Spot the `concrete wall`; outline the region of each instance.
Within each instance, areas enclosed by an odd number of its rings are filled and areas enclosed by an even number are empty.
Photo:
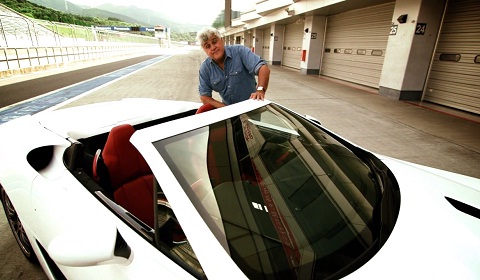
[[[301,61],[301,72],[305,74],[320,74],[320,69],[323,52],[326,22],[326,16],[310,16],[305,18],[304,29],[305,31],[308,27],[308,32],[304,33],[303,45],[302,46],[302,51],[306,51],[306,57],[305,61]]]
[[[431,61],[445,5],[445,0],[397,0],[392,20],[392,27],[396,27],[396,34],[389,36],[382,72],[379,85],[379,94],[395,98],[401,100],[420,100],[422,96],[424,86]],[[399,23],[398,18],[402,15],[407,15],[406,23]],[[418,33],[420,24],[426,24],[425,33]]]
[[[284,37],[285,25],[276,24],[271,26],[271,34],[273,34],[274,35],[270,37],[270,47],[269,62],[270,60],[272,65],[281,65],[283,54],[283,47]]]

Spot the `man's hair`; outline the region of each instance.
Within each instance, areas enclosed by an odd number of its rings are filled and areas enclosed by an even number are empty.
[[[221,38],[221,36],[220,32],[216,29],[212,27],[205,27],[197,32],[197,40],[201,47],[203,48],[203,44],[212,36],[215,35],[219,38]]]

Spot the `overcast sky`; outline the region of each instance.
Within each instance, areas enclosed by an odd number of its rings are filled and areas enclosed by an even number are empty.
[[[167,14],[172,15],[172,18],[176,19],[180,22],[194,23],[199,24],[205,24],[210,25],[216,18],[221,11],[224,10],[225,0],[163,0],[159,1],[149,0],[67,0],[73,3],[95,7],[107,3],[114,4],[120,6],[129,6],[133,5],[142,8],[147,8],[164,12],[167,11]],[[243,11],[251,7],[255,0],[232,0],[232,9]]]

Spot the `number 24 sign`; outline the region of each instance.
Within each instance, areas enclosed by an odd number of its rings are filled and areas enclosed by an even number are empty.
[[[426,28],[427,24],[425,23],[417,23],[415,29],[415,34],[418,35],[424,35],[425,33]]]

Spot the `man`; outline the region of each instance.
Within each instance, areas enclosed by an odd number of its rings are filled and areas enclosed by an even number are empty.
[[[213,28],[204,28],[197,33],[197,39],[208,58],[201,64],[199,72],[199,90],[200,98],[203,104],[209,104],[215,107],[221,107],[249,99],[264,100],[266,91],[268,86],[270,71],[266,62],[248,48],[242,45],[225,46],[219,31]],[[222,102],[212,98],[212,91],[218,92],[222,98]],[[258,77],[258,87],[255,78],[256,74]]]

